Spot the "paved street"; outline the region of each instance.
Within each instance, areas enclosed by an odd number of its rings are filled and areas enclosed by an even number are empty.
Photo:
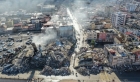
[[[84,38],[86,37],[83,31],[82,30],[81,24],[80,26],[77,21],[76,20],[76,19],[72,14],[68,8],[67,11],[69,15],[73,21],[73,25],[74,25],[76,31],[76,35],[77,43],[78,47],[76,49],[77,53],[79,51],[81,47],[87,47],[87,44],[86,46]],[[100,79],[101,82],[107,81],[111,81],[113,79],[117,81],[117,82],[121,82],[120,81],[116,75],[115,73],[109,74],[103,74],[101,73],[97,75],[92,75],[89,77],[94,78],[98,80]],[[73,68],[71,65],[71,69],[74,70],[75,73],[77,71],[74,69]],[[84,76],[84,77],[80,75],[80,77],[83,77],[84,79],[88,78]],[[74,58],[71,62],[72,64],[74,62]],[[75,57],[75,54],[73,54],[73,57]]]

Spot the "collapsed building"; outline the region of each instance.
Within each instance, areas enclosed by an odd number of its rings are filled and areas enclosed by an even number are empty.
[[[104,53],[104,50],[102,49],[96,49],[92,50],[92,51],[85,48],[83,48],[81,49],[82,53],[78,53],[78,57],[74,60],[78,62],[77,64],[75,61],[75,68],[79,73],[83,75],[96,74],[103,70],[103,64],[104,66],[107,62],[106,57]]]
[[[63,76],[70,75],[70,73],[71,73],[69,68],[65,67],[63,67],[59,69],[54,69],[48,66],[45,66],[43,70],[42,69],[41,74],[46,75],[62,75]]]
[[[70,64],[70,57],[74,50],[75,36],[74,28],[72,24],[72,20],[68,17],[66,13],[63,13],[63,11],[59,12],[61,13],[57,21],[52,19],[53,18],[49,15],[45,15],[41,13],[37,13],[27,21],[26,22],[24,25],[21,21],[22,20],[17,20],[15,21],[13,31],[17,32],[18,31],[34,31],[36,30],[41,31],[39,30],[46,32],[43,34],[42,32],[34,41],[34,37],[26,42],[26,45],[27,47],[21,50],[20,51],[20,52],[15,54],[15,55],[12,59],[7,60],[7,62],[5,66],[3,64],[3,70],[2,70],[4,74],[11,74],[24,73],[30,70],[31,69],[43,69],[40,74],[47,75],[51,75],[47,72],[53,72],[50,74],[59,75],[68,75],[71,73],[69,68]],[[50,10],[51,8],[43,6],[44,9],[48,9]],[[30,36],[30,34],[28,33],[26,34]],[[47,38],[47,35],[51,35],[49,36]],[[38,43],[36,42],[39,40],[40,40]],[[14,50],[12,50],[16,52],[18,51]],[[52,7],[53,9],[55,8],[53,7]],[[8,61],[10,60],[10,62]],[[50,39],[51,38],[53,39]],[[41,45],[38,45],[39,44]]]
[[[13,54],[9,55],[5,61],[5,63],[3,60],[3,65],[2,73],[5,74],[13,74],[24,73],[30,70],[31,69],[43,69],[40,74],[47,75],[51,75],[49,74],[56,75],[70,75],[70,73],[71,73],[69,68],[70,64],[70,58],[72,53],[72,46],[73,46],[72,42],[71,42],[66,39],[62,39],[49,43],[51,44],[44,45],[40,45],[38,46],[34,43],[33,43],[27,47],[25,46],[23,46],[14,50],[16,52],[12,55]],[[51,73],[48,72],[50,72],[48,68],[52,69],[51,70]]]
[[[70,65],[70,56],[72,53],[71,49],[73,45],[72,43],[65,39],[61,39],[59,40],[55,41],[57,42],[52,42],[51,44],[47,45],[47,47],[45,51],[46,61],[44,69],[41,71],[41,74],[48,75],[52,74],[53,75],[69,75],[70,73],[69,67]],[[46,68],[50,68],[50,72],[49,69]]]
[[[2,60],[4,61],[0,63],[4,65],[1,66],[3,66],[2,73],[7,74],[12,74],[23,73],[28,70],[29,70],[29,60],[24,57],[27,52],[27,51],[23,49],[26,49],[26,46],[23,46],[16,48],[11,52],[10,52],[8,56],[4,56],[6,57]]]

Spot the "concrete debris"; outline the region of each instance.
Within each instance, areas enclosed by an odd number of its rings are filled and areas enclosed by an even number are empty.
[[[30,67],[29,63],[29,59],[22,58],[24,59],[22,60],[18,59],[17,62],[18,60],[19,64],[7,64],[3,66],[3,67],[2,73],[5,74],[9,74],[7,75],[12,74],[24,73],[28,71],[29,71]]]
[[[77,59],[78,61],[78,66],[75,67],[79,73],[83,75],[96,74],[100,73],[100,71],[104,70],[103,66],[106,66],[105,61],[106,55],[105,57],[103,49],[97,49],[89,50],[86,48],[82,47],[81,50],[83,52],[78,53]]]
[[[47,75],[57,75],[66,76],[71,74],[69,73],[71,73],[69,68],[65,67],[59,68],[61,69],[56,69],[52,68],[49,66],[45,66],[43,70],[42,69],[41,74],[49,76]]]
[[[80,73],[80,74],[85,76],[88,75],[89,75],[89,70],[84,67],[81,67],[76,70]]]

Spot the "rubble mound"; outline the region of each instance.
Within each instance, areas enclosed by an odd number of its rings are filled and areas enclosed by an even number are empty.
[[[51,75],[57,75],[66,76],[71,74],[69,73],[71,73],[69,68],[65,67],[63,67],[59,69],[54,69],[53,67],[53,69],[49,66],[46,65],[42,71],[41,70],[40,74],[48,76]]]
[[[84,67],[79,67],[77,70],[80,74],[85,76],[89,75],[89,70]]]

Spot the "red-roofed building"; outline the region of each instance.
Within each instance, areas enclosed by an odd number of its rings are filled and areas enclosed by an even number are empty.
[[[99,36],[99,40],[105,40],[106,38],[106,33],[100,33]]]
[[[52,22],[48,22],[44,24],[43,23],[43,27],[49,27],[53,25],[53,23]]]
[[[131,52],[135,55],[135,63],[136,65],[140,65],[140,49],[136,49]]]
[[[21,23],[17,23],[19,24],[14,24],[14,27],[20,27],[24,24]]]
[[[15,32],[23,30],[22,29],[22,25],[24,24],[20,23],[18,24],[14,24],[13,32],[14,31]]]
[[[35,28],[35,24],[28,24],[28,30],[34,30]]]
[[[133,34],[131,33],[133,32],[127,32],[124,34],[129,35]]]

